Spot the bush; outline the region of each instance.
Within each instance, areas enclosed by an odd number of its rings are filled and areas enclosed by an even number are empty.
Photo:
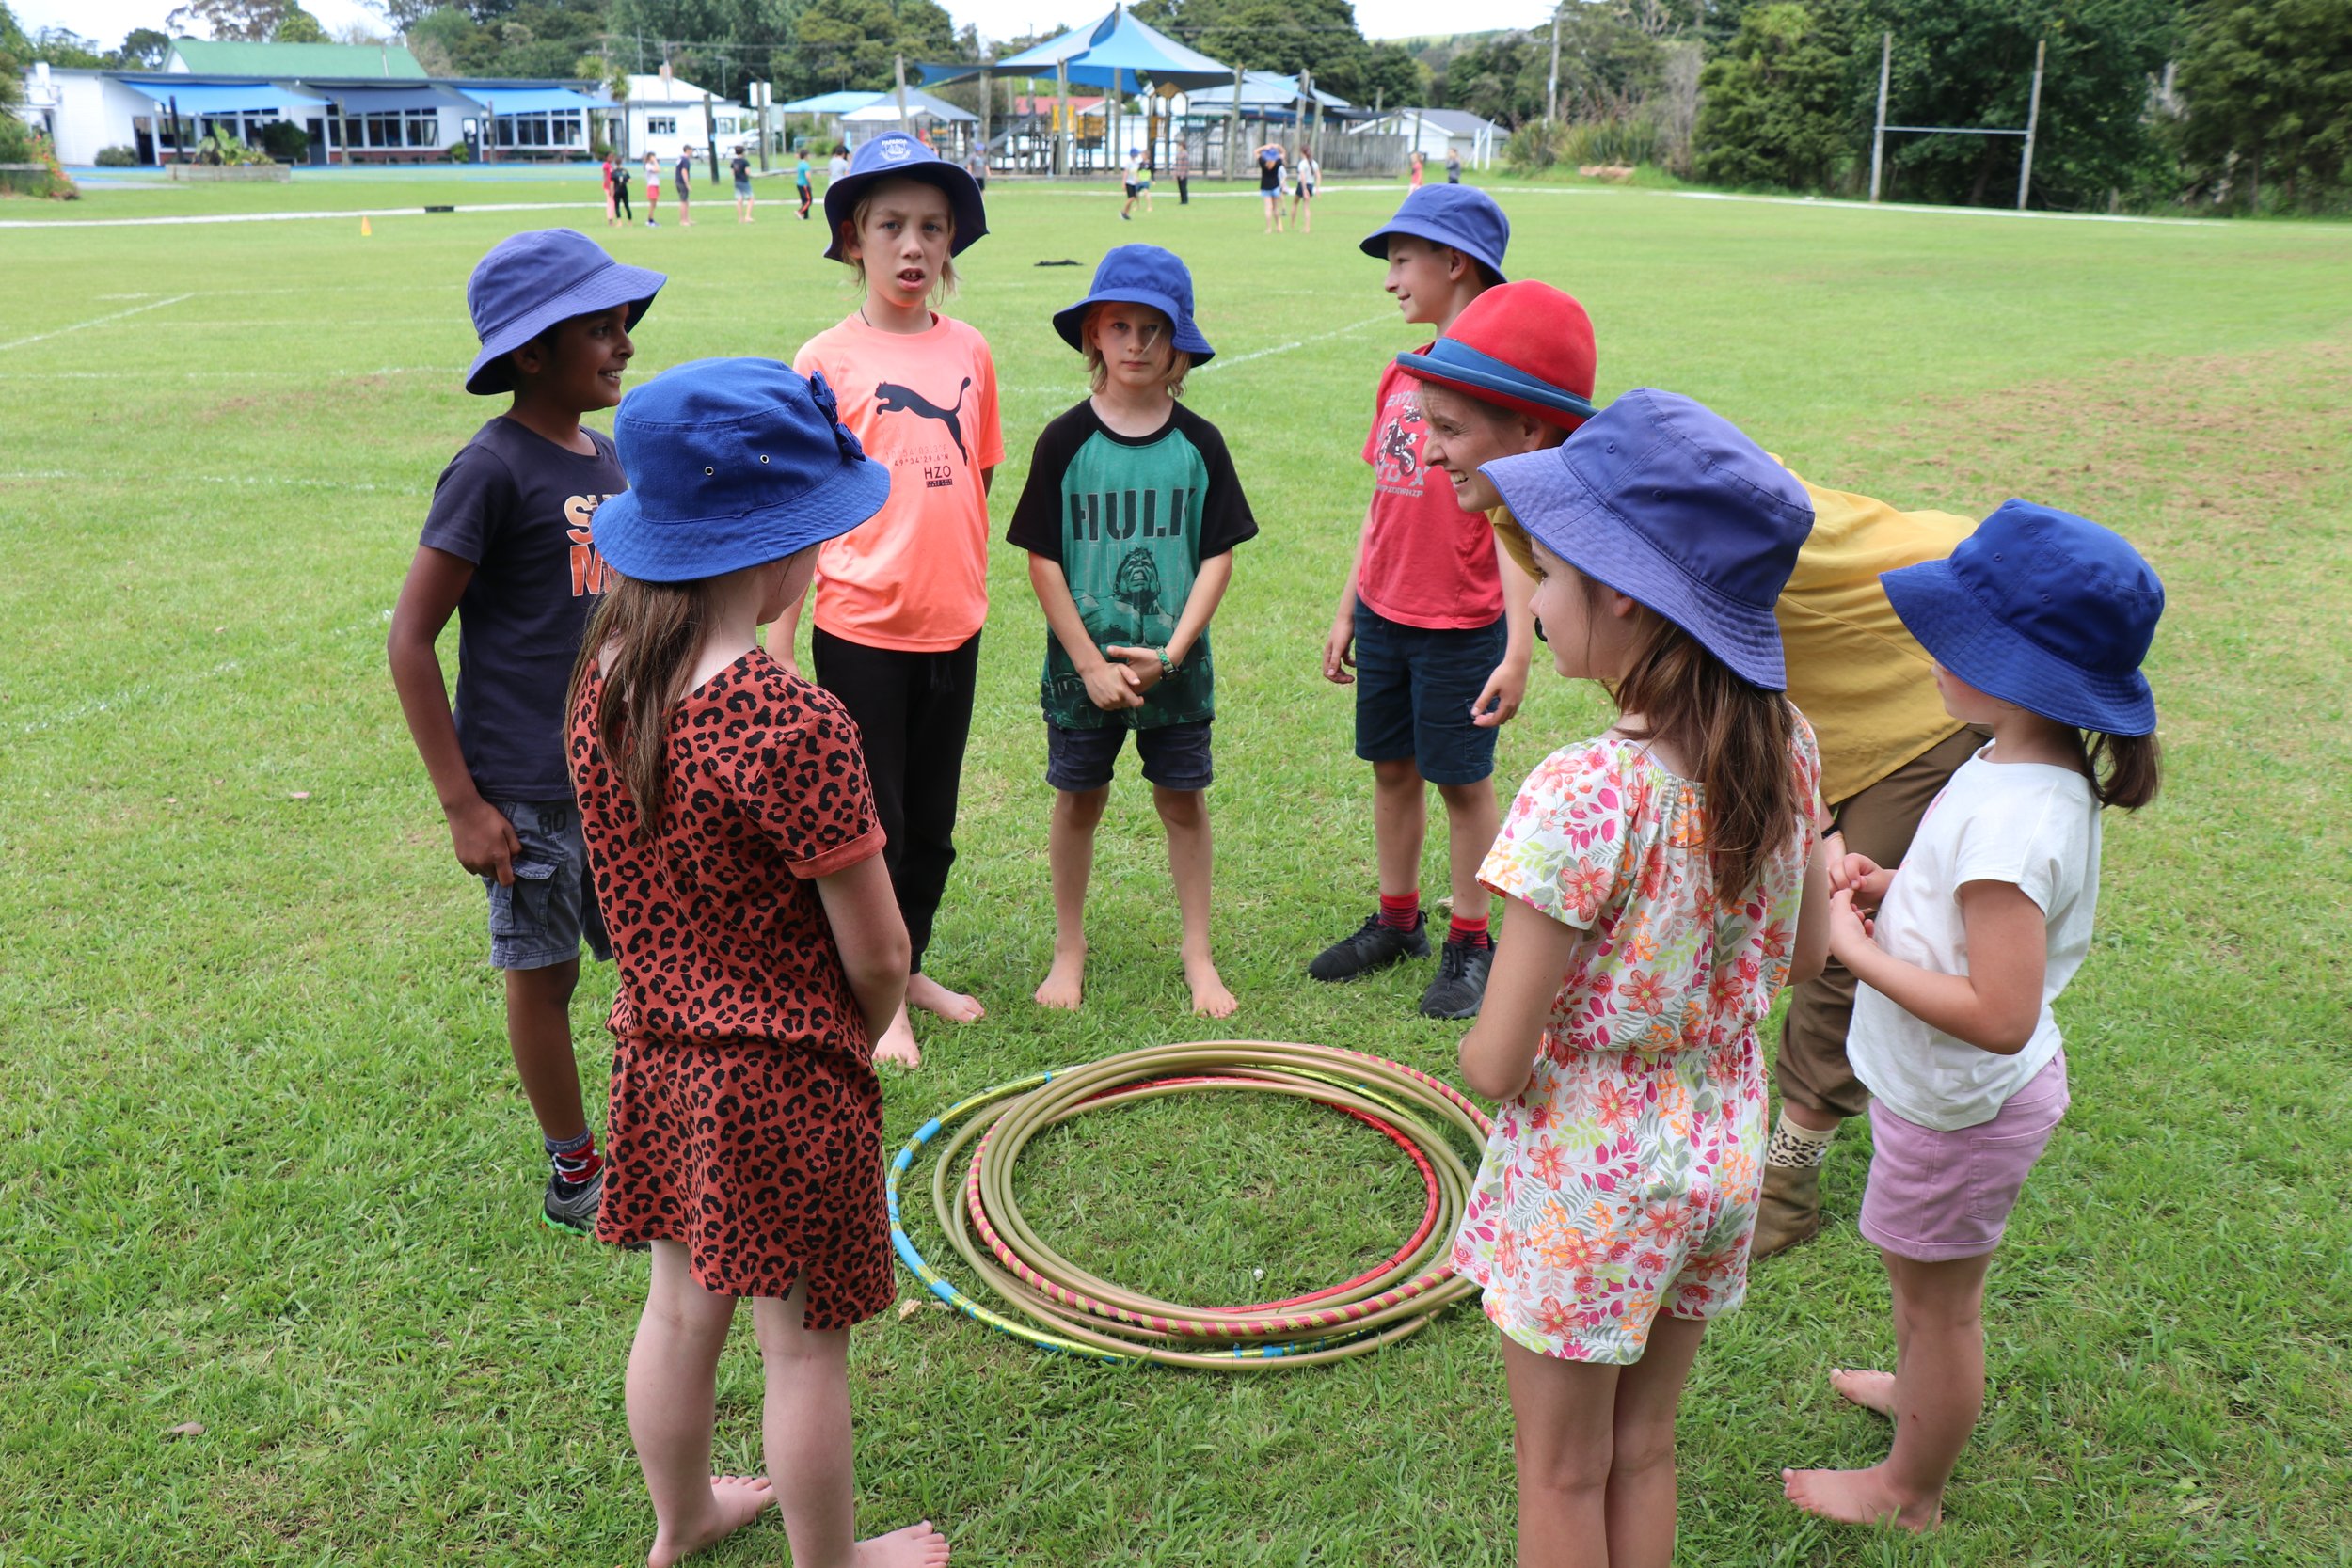
[[[463,141],[451,144],[445,154],[447,161],[453,163],[468,163],[471,161],[472,155],[469,145]]]
[[[1597,165],[1638,165],[1659,161],[1662,138],[1654,116],[1642,110],[1596,116],[1566,123],[1536,120],[1513,134],[1503,151],[1506,164],[1522,171],[1543,169],[1559,163],[1574,166]]]
[[[259,137],[262,149],[274,160],[290,163],[299,163],[305,159],[310,146],[310,136],[302,127],[288,121],[279,120],[267,123],[262,127]]]
[[[139,166],[140,161],[134,148],[112,146],[101,150],[95,159],[96,166],[105,167],[131,167]]]

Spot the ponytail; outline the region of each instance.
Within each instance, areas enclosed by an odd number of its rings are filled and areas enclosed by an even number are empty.
[[[2154,735],[2124,736],[2094,732],[2084,732],[2084,765],[2091,779],[2094,792],[2102,806],[2118,806],[2128,811],[2141,808],[2155,799],[2161,784],[2160,746]]]
[[[1611,692],[1621,711],[1638,713],[1645,728],[1630,738],[1661,741],[1689,762],[1705,795],[1706,840],[1719,902],[1727,906],[1744,897],[1762,874],[1771,856],[1790,840],[1810,802],[1800,800],[1789,760],[1796,713],[1783,693],[1766,690],[1743,679],[1680,627],[1645,609],[1648,628]],[[1597,605],[1608,591],[1595,578],[1583,578],[1589,602]]]
[[[608,646],[613,651],[594,720],[596,736],[621,787],[639,813],[641,836],[658,834],[665,792],[667,720],[680,697],[712,614],[715,578],[657,584],[626,578],[608,570],[608,588],[592,617],[569,685],[566,712],[575,710],[589,674]]]

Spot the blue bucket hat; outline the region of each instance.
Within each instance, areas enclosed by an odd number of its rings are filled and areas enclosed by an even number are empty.
[[[603,560],[625,576],[654,583],[694,580],[775,561],[850,531],[874,515],[888,498],[889,467],[866,457],[855,436],[839,422],[834,395],[820,375],[804,378],[779,360],[708,357],[672,367],[626,397],[615,419],[614,438],[630,488],[603,501],[592,520],[595,544]]]
[[[958,166],[939,158],[930,148],[906,133],[891,131],[860,146],[851,158],[850,172],[826,188],[824,199],[825,216],[831,238],[823,258],[841,261],[841,228],[853,214],[857,202],[871,186],[890,179],[908,179],[935,185],[947,196],[955,228],[948,253],[956,256],[987,232],[983,198],[973,175]]]
[[[515,382],[509,355],[562,321],[628,304],[627,326],[633,329],[667,279],[664,274],[614,261],[598,245],[576,230],[555,229],[518,233],[498,243],[476,266],[468,281],[468,304],[482,346],[464,382],[469,393],[490,394],[511,390]]]
[[[1083,326],[1089,308],[1104,303],[1133,303],[1152,307],[1169,319],[1174,348],[1189,356],[1195,366],[1213,358],[1214,351],[1194,322],[1192,283],[1187,267],[1173,252],[1146,243],[1114,247],[1099,264],[1088,297],[1056,313],[1052,319],[1057,333],[1074,349],[1084,352]]]
[[[1897,614],[1936,661],[1963,681],[2000,700],[2074,727],[2115,736],[2146,736],[2157,727],[2152,690],[2140,671],[2164,606],[2164,587],[2145,560],[2119,533],[2073,514],[2012,499],[1997,509],[1947,558],[1881,574],[1881,581]]]
[[[1564,445],[1482,465],[1518,523],[1537,541],[1581,572],[1631,597],[1689,633],[1741,678],[1770,691],[1787,689],[1783,649],[1774,609],[1815,519],[1810,501],[1799,481],[1735,426],[1689,397],[1643,388],[1627,392],[1577,430]]]
[[[1390,236],[1406,235],[1455,248],[1471,257],[1486,271],[1489,285],[1507,281],[1502,268],[1509,235],[1509,222],[1498,204],[1483,191],[1469,185],[1440,184],[1411,191],[1389,223],[1360,243],[1364,254],[1386,261]]]

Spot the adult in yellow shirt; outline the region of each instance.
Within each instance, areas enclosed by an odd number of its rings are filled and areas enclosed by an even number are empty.
[[[1815,508],[1815,523],[1777,606],[1791,702],[1812,722],[1821,752],[1823,799],[1847,850],[1889,866],[1899,863],[1925,812],[1948,779],[1984,739],[1947,713],[1934,686],[1932,660],[1897,617],[1879,581],[1880,573],[1944,557],[1976,527],[1970,518],[1937,511],[1905,511],[1867,496],[1823,488],[1798,476]],[[1428,350],[1398,356],[1399,367],[1421,382],[1424,462],[1448,473],[1462,509],[1487,512],[1501,554],[1532,578],[1534,564],[1525,535],[1478,468],[1493,458],[1560,444],[1581,420],[1569,413],[1547,418],[1552,388],[1528,365],[1512,365],[1508,334],[1490,334],[1476,350],[1441,339]],[[1753,1257],[1766,1257],[1811,1237],[1820,1229],[1820,1168],[1839,1122],[1864,1112],[1870,1098],[1849,1066],[1845,1046],[1856,982],[1834,958],[1820,978],[1793,989],[1773,1069],[1782,1105],[1770,1143]],[[1518,357],[1534,362],[1541,349],[1533,344]],[[1478,722],[1507,722],[1505,710]]]

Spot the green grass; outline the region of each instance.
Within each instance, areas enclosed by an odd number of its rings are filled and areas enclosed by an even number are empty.
[[[645,1263],[538,1227],[536,1137],[507,1061],[479,893],[457,869],[384,674],[384,625],[438,467],[493,408],[462,395],[465,272],[494,238],[553,214],[464,214],[215,226],[0,230],[0,1561],[25,1563],[624,1562],[651,1530],[621,1413],[621,1372]],[[2013,493],[2082,508],[2141,542],[2172,591],[2153,661],[2171,772],[2155,808],[2109,824],[2099,948],[2064,1002],[2076,1108],[2030,1184],[1993,1278],[1990,1403],[1936,1542],[1822,1528],[1778,1501],[1777,1468],[1873,1457],[1883,1429],[1829,1396],[1822,1369],[1889,1354],[1885,1286],[1851,1223],[1867,1161],[1860,1134],[1831,1155],[1828,1235],[1759,1269],[1748,1308],[1712,1330],[1683,1408],[1683,1561],[1692,1564],[2337,1564],[2352,1561],[2352,1219],[2346,1219],[2345,820],[2352,230],[2046,222],[1525,189],[1512,202],[1514,272],[1569,286],[1598,323],[1603,394],[1647,383],[1701,395],[1814,479],[1978,515]],[[1002,191],[958,306],[995,345],[1011,459],[995,490],[1001,528],[1041,424],[1079,394],[1079,364],[1046,325],[1113,242],[1171,242],[1195,265],[1203,326],[1224,355],[1188,399],[1226,431],[1262,522],[1220,619],[1219,943],[1242,1033],[1360,1047],[1448,1073],[1458,1030],[1415,1018],[1416,973],[1327,990],[1299,967],[1369,903],[1368,778],[1350,753],[1350,703],[1315,668],[1366,492],[1357,451],[1379,365],[1412,343],[1354,245],[1396,196],[1340,187],[1312,236],[1261,239],[1254,201],[1213,198],[1122,226],[1110,197]],[[1041,1355],[941,1310],[882,1316],[854,1338],[864,1518],[937,1517],[976,1564],[1502,1564],[1511,1534],[1510,1423],[1492,1330],[1461,1308],[1405,1345],[1327,1370],[1245,1380],[1104,1368]],[[1042,1067],[1216,1033],[1185,1015],[1159,832],[1129,768],[1102,835],[1089,1009],[1048,1018],[1025,1003],[1051,944],[1035,673],[1043,631],[1015,555],[1000,546],[957,867],[931,966],[991,1004],[985,1023],[927,1032],[928,1068],[887,1084],[890,1145],[955,1098]],[[1041,1139],[1023,1193],[1056,1243],[1150,1287],[1242,1300],[1239,1280],[1332,1281],[1387,1250],[1419,1212],[1418,1184],[1390,1145],[1307,1106],[1114,1111]],[[772,209],[745,230],[714,200],[695,230],[592,231],[674,279],[639,335],[643,368],[723,352],[784,356],[854,303],[809,228]],[[296,183],[288,188],[97,192],[72,207],[0,202],[0,219],[543,198],[535,187]],[[1599,719],[1591,694],[1542,674],[1500,755],[1504,784]],[[755,1465],[757,1369],[746,1340],[722,1371],[723,1459]],[[577,1007],[584,1082],[600,1098],[611,973],[594,971]],[[782,1532],[763,1526],[709,1560],[778,1561]]]

